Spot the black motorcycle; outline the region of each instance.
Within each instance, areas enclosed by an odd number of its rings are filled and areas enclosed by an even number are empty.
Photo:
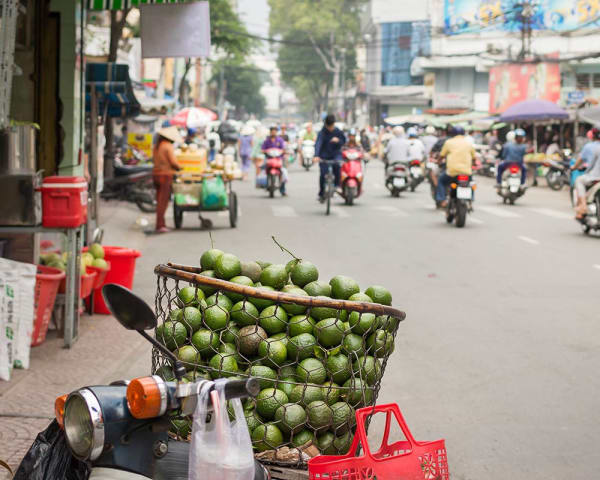
[[[108,200],[114,199],[127,201],[136,204],[141,211],[147,213],[152,213],[156,211],[156,193],[152,175],[153,165],[125,165],[115,160],[113,171],[113,178],[104,180],[104,187],[101,193],[101,198]]]
[[[459,175],[451,179],[449,199],[446,211],[446,220],[449,224],[455,221],[456,227],[461,228],[465,226],[467,213],[472,211],[472,204],[474,195],[475,185],[470,175]]]
[[[57,421],[64,433],[59,432],[55,445],[62,445],[62,451],[37,450],[35,443],[22,462],[16,474],[16,480],[35,478],[54,479],[57,473],[44,470],[43,477],[39,477],[39,465],[45,465],[48,455],[52,456],[55,469],[62,468],[65,478],[81,480],[103,480],[107,479],[138,480],[145,478],[160,480],[188,480],[188,463],[190,443],[173,439],[169,434],[173,419],[178,415],[193,415],[200,391],[209,392],[222,382],[225,399],[256,397],[261,388],[257,378],[205,380],[200,378],[193,383],[185,383],[186,368],[171,352],[145,332],[156,327],[156,316],[145,302],[123,287],[111,283],[102,288],[105,300],[112,313],[125,328],[137,331],[172,361],[176,382],[165,381],[157,375],[126,381],[118,381],[108,385],[84,387],[58,399],[56,406]],[[255,461],[255,480],[267,480],[270,474],[261,464]]]

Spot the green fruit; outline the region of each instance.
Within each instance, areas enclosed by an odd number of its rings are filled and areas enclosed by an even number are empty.
[[[234,356],[233,357],[238,365],[242,360],[242,359],[236,348],[234,344],[230,343],[224,343],[220,345],[219,349],[219,353],[221,353],[224,355]]]
[[[164,365],[156,370],[155,375],[157,375],[163,379],[163,380],[168,382],[177,380],[176,379],[176,378],[171,367]]]
[[[333,451],[334,451],[333,455],[344,455],[348,453],[351,447],[353,440],[353,436],[351,432],[347,432],[340,436],[336,436],[333,442],[332,447]]]
[[[199,371],[192,371],[188,372],[184,375],[184,379],[185,379],[189,382],[193,382],[199,379],[211,380],[211,378],[209,374],[204,371],[203,371],[197,370]]]
[[[299,405],[292,403],[288,403],[281,406],[275,411],[275,420],[279,428],[286,433],[290,433],[302,430],[307,420],[307,415],[304,409]]]
[[[102,258],[95,258],[92,263],[92,266],[97,268],[105,270],[108,269],[108,265],[107,261]]]
[[[42,264],[47,265],[51,262],[57,261],[61,261],[61,256],[58,254],[54,252],[49,252],[51,253],[41,253],[40,256],[40,260]]]
[[[188,331],[189,335],[192,335],[196,331],[202,327],[202,315],[199,309],[195,307],[184,307],[182,315],[182,322],[186,327]]]
[[[241,274],[241,262],[235,255],[224,253],[216,260],[214,268],[215,273],[217,277],[223,279],[228,280]]]
[[[333,444],[335,439],[335,435],[330,432],[326,432],[319,435],[316,439],[316,445],[323,455],[334,455],[335,453],[333,448]]]
[[[279,448],[283,443],[283,434],[277,426],[272,424],[267,424],[265,425],[259,425],[252,433],[251,440],[252,438],[253,447],[260,452]]]
[[[380,362],[371,356],[363,356],[353,361],[352,367],[355,377],[358,377],[364,380],[369,386],[373,386],[379,379],[381,375],[381,367]]]
[[[276,387],[278,389],[282,391],[287,394],[289,398],[292,393],[293,389],[294,389],[296,380],[294,375],[294,377],[288,377],[282,378],[277,382]],[[290,400],[291,402],[291,397]]]
[[[323,400],[329,405],[331,405],[338,402],[341,392],[340,386],[333,382],[329,381],[324,383],[322,387],[323,396]]]
[[[307,358],[300,362],[296,369],[296,373],[301,382],[316,384],[322,384],[326,379],[327,375],[325,367],[320,360],[313,358]]]
[[[230,322],[227,326],[225,331],[221,333],[221,340],[226,343],[231,343],[236,345],[239,337],[239,333],[240,329],[235,325]]]
[[[333,419],[332,430],[337,435],[343,434],[352,428],[356,423],[355,412],[352,406],[345,402],[337,402],[331,406],[333,414]]]
[[[253,297],[249,297],[248,299],[258,310],[262,310],[266,308],[275,304],[275,302],[271,300],[261,299]],[[260,290],[268,291],[272,292],[276,290],[272,287],[266,286],[259,286],[255,288],[257,288]]]
[[[330,284],[332,288],[332,296],[333,298],[346,300],[347,299],[354,294],[360,292],[360,288],[358,284],[351,278],[346,276],[338,275],[330,280]]]
[[[218,290],[215,287],[207,285],[199,285],[199,287],[204,293],[206,298],[207,297],[212,295]],[[212,270],[201,271],[200,275],[211,278],[216,278],[215,272]]]
[[[56,260],[58,261],[51,261],[46,264],[47,266],[59,269],[60,270],[64,271],[66,270],[66,266],[65,265],[61,260]]]
[[[236,374],[238,370],[238,366],[235,359],[232,355],[217,353],[211,358],[209,362],[209,366],[214,370],[209,373],[213,379],[224,377],[228,377],[232,376]]]
[[[351,328],[353,332],[359,335],[363,335],[370,332],[376,328],[377,324],[375,315],[371,313],[367,313],[351,312],[349,316],[349,323]]]
[[[257,365],[253,365],[250,369],[249,375],[253,377],[257,377],[259,380],[261,390],[268,388],[273,388],[276,380],[277,380],[277,373],[271,368],[267,366]]]
[[[370,287],[365,290],[365,294],[372,298],[372,302],[376,303],[391,306],[392,304],[392,297],[390,292],[385,288],[381,286],[375,286]]]
[[[279,291],[288,281],[288,273],[285,266],[278,264],[274,265],[270,265],[262,270],[260,277],[260,282],[262,285],[269,286]]]
[[[287,350],[284,343],[280,340],[278,340],[271,338],[261,341],[258,348],[258,354],[260,359],[273,366],[278,367],[284,364],[287,357]]]
[[[93,243],[89,248],[89,253],[96,259],[104,259],[105,257],[105,252],[103,248],[100,244],[96,243]]]
[[[384,330],[377,330],[367,338],[367,349],[368,353],[375,356],[380,358],[392,353],[394,349],[394,339],[392,334],[387,332]]]
[[[202,299],[203,301],[205,297],[202,290],[191,286],[189,286],[181,289],[178,293],[178,297],[184,306],[197,306]]]
[[[168,321],[156,327],[156,339],[172,351],[183,345],[187,342],[187,337],[188,333],[186,327],[181,323]]]
[[[313,328],[316,323],[312,317],[304,315],[296,315],[289,319],[289,336],[292,337],[305,333],[313,334]]]
[[[238,347],[241,353],[248,358],[251,356],[256,355],[260,342],[268,337],[268,336],[264,329],[259,326],[253,325],[240,328],[238,343]]]
[[[283,391],[272,388],[266,388],[261,391],[256,398],[256,411],[264,418],[270,420],[274,418],[276,410],[281,406],[289,402],[287,395]]]
[[[351,378],[344,383],[343,388],[342,395],[349,404],[355,408],[359,408],[371,405],[373,401],[373,390],[363,383],[360,378]]]
[[[213,355],[218,351],[219,341],[219,335],[216,333],[206,329],[200,329],[194,333],[191,340],[194,346],[198,351],[202,357],[207,358]]]
[[[301,260],[294,265],[293,265],[290,271],[290,276],[293,283],[298,286],[303,287],[309,283],[314,282],[318,280],[319,274],[317,269],[315,265],[310,262],[303,260]]]
[[[256,261],[256,262],[263,270],[269,266],[272,265],[270,264],[272,263],[263,261],[257,260]]]
[[[297,447],[301,447],[305,445],[309,442],[315,442],[316,440],[314,433],[307,429],[304,429],[300,431],[293,434],[291,441],[292,446]]]
[[[254,282],[258,282],[260,280],[260,276],[262,269],[258,263],[250,261],[252,262],[241,262],[241,275],[245,276],[249,278]]]
[[[353,359],[364,355],[363,338],[357,334],[351,333],[346,333],[342,345],[342,351]]]
[[[330,297],[332,289],[330,285],[323,281],[316,280],[309,283],[303,286],[303,289],[311,296],[317,297],[318,296],[323,296]]]
[[[259,320],[260,326],[271,335],[286,331],[288,318],[287,314],[284,309],[277,305],[273,305],[266,308],[260,313]]]
[[[257,309],[253,304],[248,301],[242,300],[235,304],[230,311],[230,315],[233,321],[237,323],[241,327],[250,325],[254,325],[258,322],[259,313]]]
[[[263,420],[261,418],[256,412],[252,410],[249,410],[244,412],[244,414],[248,428],[249,432],[251,432],[259,426],[263,424]]]
[[[176,321],[181,322],[183,318],[183,310],[180,308],[176,308],[172,310],[171,310],[169,314],[169,317],[171,321]]]
[[[227,325],[229,319],[229,315],[227,311],[223,310],[220,305],[214,305],[207,308],[204,313],[204,322],[207,327],[212,330],[216,331],[224,329]]]
[[[289,274],[291,270],[299,261],[299,259],[294,259],[289,261],[288,261],[285,266],[286,270],[288,273]]]
[[[243,286],[254,287],[254,282],[250,278],[242,275],[238,275],[230,279],[229,281],[236,284]],[[241,294],[230,292],[228,292],[228,296],[230,297],[233,302],[238,302],[244,299],[246,297]]]
[[[315,401],[324,400],[323,388],[319,386],[303,385],[295,385],[293,388],[289,397],[290,402],[294,403],[298,403],[303,406],[305,406]]]
[[[228,312],[232,309],[233,303],[225,294],[219,292],[209,296],[206,300],[206,304],[208,308],[214,305],[218,305],[224,310]]]
[[[338,384],[343,384],[347,379],[351,377],[351,363],[349,359],[346,355],[342,354],[338,354],[336,355],[332,355],[328,357],[326,362],[326,366],[329,376],[331,380]]]
[[[289,315],[300,315],[306,311],[307,307],[301,305],[295,304],[282,303],[282,306],[286,311]],[[293,287],[288,289],[284,292],[292,295],[303,296],[308,296],[305,291],[298,287]]]
[[[306,408],[309,426],[316,432],[322,430],[329,428],[332,424],[333,420],[333,410],[323,401],[313,401]]]
[[[304,333],[291,338],[290,338],[287,351],[288,357],[289,360],[299,362],[307,358],[314,356],[314,347],[318,344],[316,339],[311,333]]]
[[[271,339],[281,341],[286,347],[287,348],[289,342],[289,338],[285,332],[282,332],[275,334],[270,337]]]
[[[386,330],[388,332],[393,333],[397,330],[399,322],[397,318],[390,316],[383,315],[376,318],[378,328]]]
[[[318,321],[328,318],[336,318],[340,312],[336,309],[327,307],[312,307],[309,313],[314,319]],[[329,297],[319,296],[315,298],[331,300]]]
[[[170,431],[174,434],[178,436],[183,439],[187,439],[187,438],[191,432],[192,426],[192,420],[187,418],[182,419],[171,419],[171,426]]]
[[[373,300],[368,295],[359,292],[352,295],[347,299],[350,301],[365,302],[369,303],[373,303]]]
[[[295,366],[289,365],[282,367],[279,370],[279,378],[290,377],[296,377],[296,370]],[[289,346],[289,341],[288,344]]]
[[[194,346],[186,345],[181,347],[176,351],[176,355],[178,359],[182,362],[187,370],[193,370],[202,364],[202,362],[200,354]]]
[[[211,249],[204,252],[201,257],[200,262],[202,270],[214,270],[218,258],[222,256],[224,252],[218,249]]]
[[[93,263],[94,257],[91,253],[87,252],[85,252],[81,254],[81,263],[86,266],[91,266]]]
[[[344,329],[343,322],[335,318],[328,318],[318,322],[314,328],[315,335],[319,343],[323,346],[329,348],[341,345],[344,335]]]

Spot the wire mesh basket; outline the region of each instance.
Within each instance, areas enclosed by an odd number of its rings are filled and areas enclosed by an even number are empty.
[[[257,398],[244,402],[244,412],[255,450],[263,461],[298,466],[305,465],[311,454],[305,450],[312,445],[322,454],[344,455],[350,448],[356,426],[355,409],[375,405],[388,359],[394,349],[394,342],[399,322],[405,319],[405,313],[391,307],[379,304],[299,295],[239,284],[202,275],[200,268],[168,263],[155,268],[157,283],[155,309],[158,320],[156,338],[176,354],[186,367],[185,381],[193,381],[197,378],[244,377],[253,376],[261,381],[261,390]],[[152,360],[152,371],[166,380],[174,380],[170,361],[155,349]],[[190,419],[174,417],[172,431],[179,439],[187,439],[190,432]]]

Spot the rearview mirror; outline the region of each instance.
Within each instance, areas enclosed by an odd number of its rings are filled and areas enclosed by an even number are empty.
[[[125,287],[115,284],[107,284],[102,287],[102,294],[106,304],[109,309],[122,326],[130,330],[142,331],[156,328],[157,321],[153,311],[144,301]]]

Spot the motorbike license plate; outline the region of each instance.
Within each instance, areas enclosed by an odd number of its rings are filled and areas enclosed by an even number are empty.
[[[405,179],[400,177],[397,177],[393,179],[393,186],[396,187],[401,188],[399,187],[404,187],[406,182],[405,183]]]
[[[428,168],[426,169],[433,170],[436,166],[436,164],[432,162],[427,162],[426,167]]]
[[[471,188],[467,187],[457,187],[457,189],[456,194],[458,199],[469,200],[473,199],[472,198],[472,192]]]

